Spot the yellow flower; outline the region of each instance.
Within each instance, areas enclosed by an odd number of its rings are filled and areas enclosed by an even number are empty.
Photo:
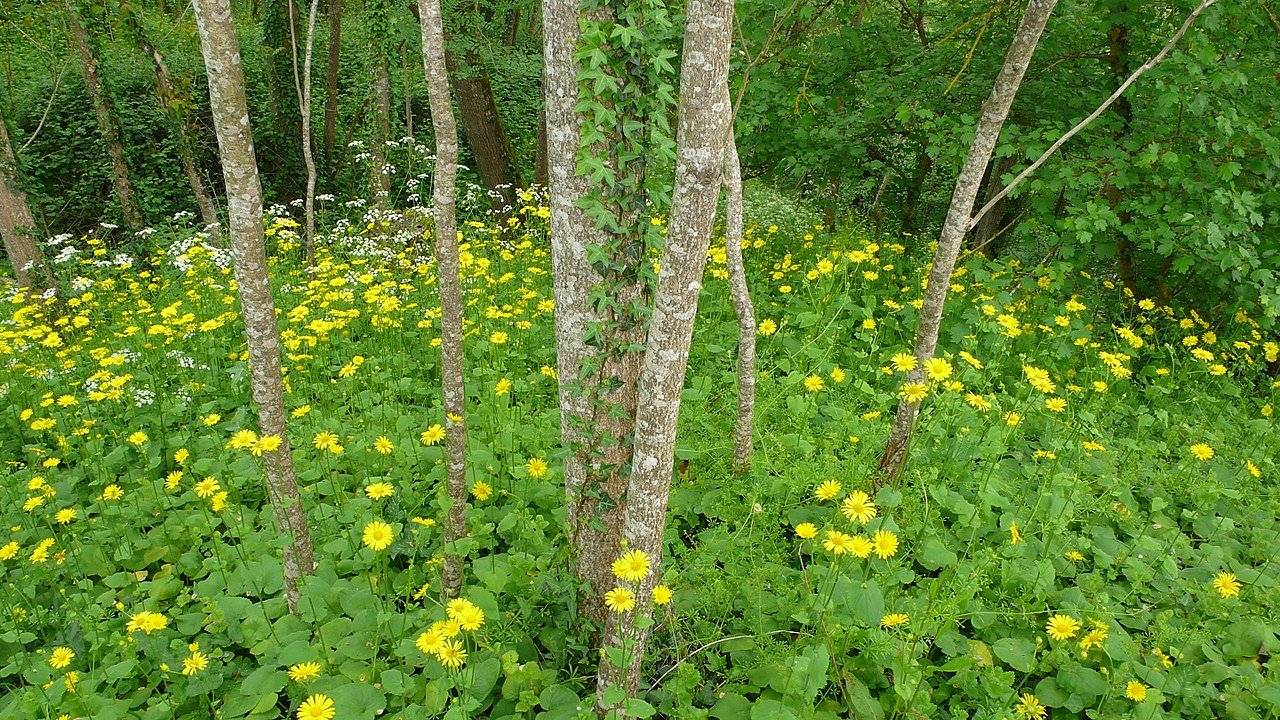
[[[207,667],[209,661],[208,656],[198,650],[192,650],[191,656],[184,658],[182,674],[185,676],[193,676]]]
[[[1198,443],[1190,446],[1190,453],[1197,459],[1203,461],[1209,460],[1215,456],[1215,452],[1213,448],[1204,443]]]
[[[839,556],[851,552],[853,544],[854,538],[842,532],[833,530],[827,532],[823,544],[825,549],[833,554]]]
[[[1074,637],[1080,629],[1080,622],[1068,615],[1062,614],[1055,614],[1050,617],[1046,626],[1046,632],[1053,640],[1065,640]]]
[[[810,392],[817,392],[823,389],[825,385],[823,378],[816,375],[805,377],[804,383],[803,383],[806,390]]]
[[[53,650],[48,660],[49,664],[55,669],[61,669],[67,667],[75,657],[75,653],[69,648],[65,647],[58,647]]]
[[[619,557],[612,565],[612,571],[615,577],[627,582],[638,582],[644,579],[650,573],[650,560],[647,554],[638,550],[633,550]]]
[[[219,492],[221,488],[217,479],[212,477],[207,477],[196,484],[194,490],[197,496],[201,498],[210,498]]]
[[[778,329],[777,323],[771,319],[764,319],[759,324],[757,330],[757,334],[763,336],[770,336],[776,333]]]
[[[291,679],[296,682],[302,682],[319,676],[321,669],[321,665],[317,662],[305,662],[291,665],[288,670],[288,674]]]
[[[447,638],[437,629],[431,629],[420,634],[415,642],[416,647],[425,654],[436,655],[446,642]]]
[[[924,363],[924,368],[926,373],[926,377],[931,381],[940,382],[950,377],[953,371],[951,364],[946,360],[942,358],[932,358]]]
[[[392,528],[384,522],[380,521],[373,521],[366,524],[362,534],[363,544],[376,552],[380,552],[390,546],[394,538],[394,534]]]
[[[852,522],[858,522],[864,525],[876,517],[877,509],[867,493],[860,491],[854,491],[842,501],[841,512]]]
[[[484,612],[478,607],[474,605],[470,605],[459,611],[454,619],[458,622],[461,629],[468,631],[474,631],[479,629],[484,623],[485,619]]]
[[[15,557],[20,549],[20,545],[15,541],[11,541],[0,547],[0,560],[9,560]]]
[[[215,413],[207,415],[202,418],[202,423],[206,426],[212,426],[217,424],[221,419],[221,415]]]
[[[77,511],[73,508],[66,508],[68,509],[59,510],[55,515],[55,519],[58,524],[67,524],[73,521],[77,518]]]
[[[326,450],[338,445],[339,439],[335,433],[328,431],[323,431],[314,435],[313,442],[313,446],[318,450]]]
[[[282,438],[277,435],[270,435],[264,436],[255,441],[250,449],[251,453],[256,456],[260,456],[265,452],[275,452],[282,446]]]
[[[433,424],[425,431],[421,433],[419,438],[422,445],[431,446],[437,444],[446,437],[446,433],[443,427],[439,424]]]
[[[1015,545],[1022,541],[1023,539],[1016,522],[1010,524],[1010,536],[1011,534],[1010,544]]]
[[[1250,460],[1246,459],[1246,469],[1249,474],[1256,479],[1260,479],[1262,475],[1260,468]]]
[[[832,381],[836,383],[842,383],[846,378],[846,374],[841,368],[837,367],[832,370],[830,374]]]
[[[842,486],[838,481],[832,480],[827,480],[820,484],[815,491],[815,496],[820,500],[830,500],[839,494]]]
[[[136,431],[129,435],[127,439],[128,442],[136,446],[140,446],[146,443],[149,439],[147,433],[140,431]]]
[[[253,447],[258,439],[257,435],[254,431],[247,429],[242,429],[233,434],[233,435],[226,445],[226,449],[248,449]]]
[[[886,559],[896,554],[899,546],[899,542],[897,536],[892,532],[885,530],[877,530],[871,540],[875,554],[882,559]]]
[[[393,496],[395,492],[394,486],[386,482],[378,482],[370,484],[365,487],[365,494],[371,499],[378,500]]]
[[[295,419],[300,418],[308,414],[311,410],[311,406],[309,404],[305,404],[297,408],[290,413],[291,418]]]
[[[163,629],[167,626],[167,618],[161,614],[144,610],[131,616],[129,622],[126,627],[127,632],[131,634],[137,631],[141,631],[148,635],[155,631]]]
[[[387,455],[391,453],[394,449],[394,445],[389,439],[381,435],[375,440],[373,447],[378,454]]]
[[[894,613],[883,616],[880,623],[883,628],[888,629],[904,625],[909,622],[909,615],[902,613]]]
[[[1067,402],[1065,399],[1055,397],[1046,399],[1044,403],[1046,408],[1054,412],[1064,412],[1067,406]]]
[[[629,612],[635,608],[635,596],[631,589],[616,587],[606,592],[604,599],[606,606],[609,610],[618,613],[624,613]]]
[[[803,539],[811,539],[816,536],[817,532],[816,526],[812,523],[804,522],[806,523],[801,523],[795,527],[795,531],[798,536]]]
[[[1048,715],[1048,709],[1033,694],[1025,693],[1020,698],[1015,710],[1019,717],[1025,720],[1042,720]]]
[[[185,448],[181,448],[174,453],[174,461],[179,464],[184,464],[186,460],[190,457],[189,451]]]
[[[928,389],[926,385],[922,383],[904,383],[898,393],[901,398],[909,403],[916,403],[920,402],[928,396]]]
[[[653,591],[653,602],[657,605],[664,605],[669,604],[673,597],[673,592],[666,585],[656,585]]]
[[[1135,702],[1141,702],[1145,700],[1147,696],[1147,687],[1139,681],[1129,681],[1126,685],[1126,697]]]
[[[467,656],[466,652],[460,643],[453,641],[445,641],[437,652],[436,655],[441,664],[449,668],[456,668],[461,666],[465,661]]]
[[[537,478],[543,477],[548,472],[548,465],[543,459],[535,457],[528,460],[525,466],[526,471],[530,477]]]
[[[297,720],[331,720],[337,715],[333,699],[321,694],[315,694],[308,697],[299,707],[296,714]]]
[[[490,342],[496,345],[505,344],[509,338],[508,334],[504,332],[499,331],[491,334],[490,338]]]
[[[1230,598],[1238,595],[1242,586],[1235,574],[1227,572],[1222,572],[1217,575],[1213,581],[1213,586],[1223,598]]]
[[[1079,551],[1075,550],[1071,550],[1064,554],[1065,558],[1074,563],[1082,562],[1085,558]]]
[[[891,358],[891,362],[895,369],[900,372],[908,372],[914,369],[917,365],[917,361],[914,355],[907,353],[898,353]]]

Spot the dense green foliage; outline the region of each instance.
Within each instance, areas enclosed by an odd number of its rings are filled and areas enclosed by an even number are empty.
[[[958,272],[942,345],[950,376],[931,384],[913,463],[903,487],[876,493],[872,518],[841,502],[866,485],[894,406],[925,258],[918,251],[859,230],[833,234],[774,194],[758,191],[749,206],[748,265],[761,317],[757,469],[741,477],[731,472],[735,323],[725,296],[723,244],[713,252],[685,400],[663,578],[676,598],[660,610],[643,705],[672,718],[1013,717],[1029,693],[1060,717],[1265,718],[1280,710],[1275,670],[1277,599],[1276,384],[1264,370],[1280,351],[1246,314],[1211,323],[1192,311],[1142,302],[1063,263],[1037,268],[973,258]],[[153,238],[158,250],[98,268],[93,257],[113,240],[96,234],[71,242],[57,271],[71,291],[66,316],[46,319],[32,306],[14,306],[0,336],[4,361],[0,450],[14,469],[4,485],[0,596],[8,619],[0,634],[0,717],[285,717],[314,692],[334,698],[339,718],[459,717],[580,718],[596,659],[574,610],[575,583],[566,567],[545,210],[524,204],[518,236],[477,220],[465,227],[470,505],[466,596],[485,612],[483,628],[465,635],[466,665],[452,672],[414,645],[445,613],[435,600],[444,490],[438,394],[434,267],[412,236],[379,236],[361,224],[328,238],[314,272],[299,271],[294,220],[272,221],[296,463],[321,567],[304,584],[300,618],[286,613],[249,406],[244,346],[224,254],[174,227]],[[868,559],[823,549],[833,532],[881,540]],[[372,521],[387,521],[394,535],[385,550],[362,547],[362,531]],[[1059,640],[1046,636],[1046,620],[1059,613],[1083,625]],[[300,663],[319,662],[318,677],[295,682],[286,674]],[[144,611],[163,615],[165,627],[146,632]]]

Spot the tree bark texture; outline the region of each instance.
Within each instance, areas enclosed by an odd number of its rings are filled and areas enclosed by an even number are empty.
[[[455,206],[458,136],[450,92],[440,0],[418,0],[424,66],[436,148],[434,179],[435,254],[437,259],[438,283],[441,300],[441,376],[444,408],[447,416],[446,437],[447,485],[450,507],[444,530],[446,546],[466,536],[466,510],[467,490],[465,468],[466,443],[463,353],[463,306]],[[457,598],[462,584],[462,557],[446,550],[441,591],[446,598]]]
[[[754,308],[748,287],[743,256],[743,185],[740,162],[735,139],[731,128],[725,143],[724,160],[724,183],[726,199],[726,255],[730,294],[739,326],[737,369],[738,397],[734,440],[734,465],[738,472],[744,472],[750,468],[753,443],[753,426],[756,380],[755,366],[757,327]]]
[[[370,188],[373,195],[373,206],[384,211],[388,208],[390,193],[390,177],[387,161],[386,143],[390,138],[390,122],[391,106],[389,56],[384,48],[380,47],[374,50],[373,65],[374,98],[373,109],[374,127],[370,143]]]
[[[335,160],[334,153],[338,104],[338,76],[341,53],[341,32],[342,0],[330,0],[328,5],[329,23],[329,38],[326,75],[326,100],[324,118],[323,143],[323,153],[325,166],[331,175],[334,171]]]
[[[36,225],[26,195],[19,182],[19,171],[4,118],[0,113],[0,238],[3,242],[7,258],[11,264],[17,287],[39,292],[52,287],[52,280],[47,264],[36,242]]]
[[[292,141],[300,135],[300,117],[297,112],[300,102],[292,79],[298,53],[298,47],[295,39],[298,13],[295,0],[264,0],[261,25],[265,75],[268,89],[268,105],[271,122],[270,127],[275,133],[274,142],[266,143],[263,150],[265,173],[274,180],[276,189],[287,199],[297,198],[302,191],[299,147]]]
[[[505,128],[502,122],[490,79],[482,58],[476,53],[468,52],[459,57],[451,53],[446,57],[457,100],[465,137],[474,157],[477,172],[490,196],[493,211],[504,216],[514,204],[514,190],[523,184]]]
[[[126,226],[134,230],[141,229],[144,222],[138,206],[119,126],[109,99],[103,91],[96,52],[76,6],[76,0],[66,0],[67,15],[80,61],[85,86],[94,110],[99,131],[109,158],[114,191],[121,206],[122,220]]]
[[[303,41],[304,55],[302,67],[298,68],[297,57],[293,61],[294,81],[299,101],[300,127],[300,136],[304,165],[306,169],[306,185],[304,201],[304,251],[307,262],[314,260],[314,247],[315,225],[314,209],[317,178],[317,168],[314,158],[311,126],[313,49],[314,45],[314,33],[318,10],[319,0],[311,0],[308,15],[306,32]],[[297,33],[291,23],[291,32]],[[297,38],[293,38],[295,47]]]
[[[314,571],[312,544],[295,477],[286,425],[278,323],[268,273],[262,213],[262,195],[247,107],[239,47],[229,0],[192,0],[207,71],[212,112],[219,145],[228,199],[228,224],[234,269],[248,343],[253,401],[258,405],[260,435],[280,437],[282,443],[277,451],[263,453],[267,482],[267,491],[279,531],[288,535],[290,542],[284,549],[284,586],[291,611],[296,611],[299,577]]]
[[[973,140],[957,180],[938,242],[938,247],[924,293],[914,350],[917,366],[906,375],[904,383],[924,383],[925,377],[924,364],[934,356],[945,301],[955,263],[967,232],[982,179],[1003,126],[1036,47],[1057,0],[1030,0],[1006,55],[1002,69],[982,110]],[[876,484],[896,480],[905,460],[910,438],[919,413],[921,403],[901,399],[891,432],[878,466]]]
[[[180,102],[163,56],[144,34],[143,28],[139,25],[134,30],[139,48],[151,59],[156,80],[156,92],[165,114],[176,137],[181,163],[201,215],[204,226],[216,237],[220,236],[220,223],[214,202],[195,163],[192,151],[192,138],[196,133],[190,122],[188,111],[175,109]]]
[[[1132,244],[1128,235],[1131,224],[1131,213],[1123,208],[1124,198],[1123,192],[1108,175],[1104,177],[1102,194],[1116,218],[1115,241],[1117,274],[1123,285],[1137,296],[1139,292]],[[1132,7],[1127,2],[1120,2],[1110,9],[1110,21],[1107,32],[1107,63],[1115,84],[1119,85],[1131,74],[1129,40]],[[1133,118],[1132,106],[1128,99],[1122,96],[1111,107],[1121,123],[1112,136],[1117,148],[1123,149],[1129,137]]]
[[[687,5],[678,108],[676,166],[667,238],[660,257],[660,269],[640,379],[633,455],[624,518],[624,535],[628,549],[642,551],[650,557],[653,569],[636,587],[637,605],[633,612],[609,614],[603,646],[625,649],[630,661],[623,668],[602,657],[597,682],[597,711],[622,716],[620,709],[605,702],[605,691],[618,686],[629,696],[635,693],[650,629],[636,624],[635,617],[652,615],[652,591],[660,575],[667,504],[673,471],[676,430],[698,300],[723,173],[726,139],[731,131],[732,109],[727,86],[733,14],[733,0],[691,0]]]

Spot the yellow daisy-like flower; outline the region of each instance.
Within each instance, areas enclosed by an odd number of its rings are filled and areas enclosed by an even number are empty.
[[[650,560],[647,554],[638,550],[633,550],[619,557],[612,565],[612,572],[618,578],[627,582],[638,582],[648,576],[650,569]]]
[[[378,482],[370,484],[365,487],[365,494],[371,499],[378,500],[393,496],[395,492],[394,486],[386,482]]]
[[[440,649],[436,652],[436,656],[443,666],[450,668],[457,668],[464,664],[467,654],[461,643],[453,641],[446,641],[441,645]]]
[[[77,519],[77,511],[73,508],[65,508],[67,509],[59,510],[55,515],[55,521],[59,524],[67,524]]]
[[[212,497],[221,490],[218,479],[211,477],[207,477],[195,484],[194,491],[197,496],[203,499]]]
[[[1055,397],[1046,399],[1044,403],[1046,408],[1054,412],[1064,412],[1067,406],[1067,402],[1065,399]]]
[[[1010,526],[1010,544],[1013,545],[1017,544],[1023,540],[1022,535],[1015,521]]]
[[[865,524],[876,517],[877,509],[867,493],[860,491],[854,491],[842,501],[841,511],[850,521]]]
[[[883,616],[880,623],[883,628],[888,629],[898,627],[909,623],[909,615],[902,613],[894,613]]]
[[[1141,702],[1145,700],[1147,696],[1147,688],[1143,683],[1136,681],[1129,681],[1126,685],[1126,697],[1135,702]]]
[[[362,536],[363,544],[376,552],[384,550],[391,545],[394,538],[394,533],[390,525],[381,521],[373,521],[365,525]]]
[[[825,387],[825,383],[822,377],[814,375],[805,378],[804,383],[805,389],[810,392],[817,392],[821,390]]]
[[[499,331],[491,334],[489,341],[496,345],[505,344],[509,338],[508,333]]]
[[[419,437],[420,441],[423,445],[430,446],[437,444],[445,438],[446,432],[444,428],[439,424],[433,424],[428,429],[421,433]]]
[[[389,455],[394,449],[394,445],[387,437],[379,435],[374,442],[373,448],[378,454],[385,455]]]
[[[339,445],[339,438],[335,433],[328,431],[323,431],[314,435],[313,442],[313,446],[318,450],[328,450]]]
[[[657,585],[654,589],[652,594],[654,605],[666,605],[670,603],[673,597],[673,593],[670,588],[664,585]]]
[[[891,362],[895,370],[902,372],[908,372],[914,369],[917,365],[917,361],[914,355],[907,353],[898,353],[891,358]]]
[[[226,449],[249,449],[253,447],[259,438],[253,430],[243,429],[234,433],[226,445]]]
[[[267,452],[275,452],[280,449],[283,443],[282,437],[275,435],[269,435],[262,437],[255,441],[250,449],[252,455],[259,456]]]
[[[155,631],[163,629],[167,626],[167,618],[161,614],[145,610],[131,616],[126,628],[127,632],[131,634],[134,632],[141,631],[148,635]]]
[[[530,477],[537,478],[543,477],[548,472],[548,466],[544,459],[535,457],[528,460],[525,466],[526,471]]]
[[[757,330],[757,334],[763,336],[770,336],[776,333],[778,329],[777,323],[771,319],[765,319],[759,322]]]
[[[474,631],[479,629],[485,622],[485,616],[483,611],[477,606],[471,604],[459,611],[454,619],[457,621],[461,629],[467,631]]]
[[[327,696],[320,694],[315,694],[308,697],[299,707],[296,714],[297,720],[331,720],[337,715],[333,700]]]
[[[932,358],[924,363],[925,374],[929,381],[939,382],[943,381],[950,377],[953,371],[951,364],[946,360],[942,358]]]
[[[425,654],[432,655],[436,655],[448,640],[441,632],[436,629],[430,629],[420,634],[415,642],[416,647]]]
[[[135,431],[126,438],[128,442],[136,446],[140,446],[146,443],[149,438],[145,432],[139,431]]]
[[[1198,443],[1190,446],[1189,450],[1196,459],[1203,461],[1209,460],[1215,456],[1215,452],[1213,448],[1207,444],[1203,443]]]
[[[928,389],[926,385],[922,383],[904,383],[899,392],[901,398],[909,403],[916,403],[920,402],[928,396]]]
[[[1078,632],[1081,626],[1080,622],[1068,615],[1062,614],[1055,614],[1050,617],[1046,625],[1046,632],[1053,640],[1065,640],[1074,637]]]
[[[489,499],[492,495],[492,487],[483,481],[477,481],[471,489],[471,493],[477,500],[484,501]]]
[[[319,676],[321,669],[320,663],[316,662],[305,662],[291,665],[288,670],[288,675],[290,679],[296,682],[304,682]]]
[[[1021,696],[1018,704],[1015,708],[1017,715],[1025,720],[1042,720],[1048,715],[1048,709],[1033,694],[1027,693]]]
[[[1242,586],[1235,574],[1227,572],[1222,572],[1217,575],[1213,581],[1213,586],[1223,598],[1230,598],[1238,595]]]
[[[197,649],[192,651],[190,656],[184,658],[182,673],[185,676],[193,676],[207,668],[209,660],[208,656]]]
[[[851,552],[854,538],[851,536],[842,532],[833,530],[827,532],[823,544],[825,549],[833,554],[839,556]]]
[[[885,530],[878,530],[873,536],[871,540],[875,554],[882,559],[886,559],[896,554],[899,546],[899,541],[896,535],[892,532]]]
[[[65,647],[57,647],[52,652],[48,660],[50,666],[56,669],[61,669],[67,667],[75,657],[75,653],[69,648]]]
[[[606,607],[610,610],[617,613],[624,613],[632,611],[635,607],[635,596],[631,589],[616,587],[606,592],[604,598]]]
[[[820,500],[829,500],[835,497],[840,493],[842,486],[838,481],[832,480],[827,480],[820,484],[815,491],[815,497]]]
[[[796,535],[803,539],[811,539],[817,535],[817,527],[812,523],[805,522],[807,523],[801,523],[795,527],[795,531]]]

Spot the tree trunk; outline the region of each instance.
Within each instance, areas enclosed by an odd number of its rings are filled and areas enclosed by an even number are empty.
[[[988,213],[984,215],[975,226],[973,232],[973,247],[978,251],[993,241],[1003,226],[1007,198],[1001,198]],[[1003,187],[1001,178],[1013,169],[1015,163],[1013,158],[1007,157],[998,159],[990,164],[990,171],[984,183],[985,193],[981,193],[985,200],[989,200],[999,192]]]
[[[24,191],[19,182],[19,171],[3,115],[0,112],[0,235],[18,287],[38,293],[53,287],[52,276],[36,241],[36,225]]]
[[[739,337],[737,367],[738,399],[735,427],[734,466],[738,472],[744,472],[750,468],[753,443],[753,424],[756,378],[755,364],[757,328],[754,309],[748,288],[742,249],[743,231],[743,184],[736,142],[731,129],[726,140],[724,153],[726,205],[726,254],[730,293],[739,327]]]
[[[98,68],[98,59],[82,21],[75,0],[66,0],[67,16],[80,60],[85,87],[94,108],[97,124],[109,158],[114,189],[121,206],[122,219],[127,228],[134,230],[141,229],[144,223],[137,202],[119,126],[110,102],[103,91]]]
[[[139,23],[134,29],[136,40],[141,50],[151,59],[156,80],[156,91],[164,112],[176,137],[181,163],[198,206],[203,224],[215,238],[220,237],[220,223],[214,202],[195,163],[191,149],[194,130],[191,126],[189,111],[180,109],[180,100],[176,95],[164,58],[157,48],[150,43]]]
[[[919,201],[924,189],[924,185],[932,168],[933,159],[927,152],[927,141],[922,139],[915,172],[908,185],[903,203],[901,229],[903,233],[915,235],[921,231],[922,223],[919,217]]]
[[[1103,181],[1102,194],[1116,218],[1116,262],[1117,274],[1124,286],[1138,296],[1137,272],[1134,265],[1132,244],[1128,235],[1131,225],[1131,213],[1122,207],[1124,200],[1122,190],[1113,183],[1109,174]],[[1124,0],[1119,0],[1109,11],[1109,24],[1107,34],[1107,60],[1109,69],[1116,86],[1121,83],[1131,74],[1129,46],[1129,38],[1132,7]],[[1120,126],[1113,134],[1113,143],[1123,151],[1129,137],[1133,118],[1132,105],[1126,97],[1120,96],[1111,107],[1120,120]]]
[[[312,545],[296,481],[286,426],[278,323],[268,273],[262,212],[262,195],[247,108],[239,47],[229,0],[192,0],[208,77],[211,107],[219,146],[228,199],[228,223],[234,270],[248,342],[253,400],[258,405],[259,429],[263,437],[276,436],[282,441],[277,451],[263,452],[267,481],[267,492],[279,531],[288,536],[290,541],[284,548],[283,571],[286,596],[291,610],[296,612],[299,576],[314,572]]]
[[[306,170],[306,186],[304,200],[304,252],[306,261],[310,263],[314,258],[314,247],[315,225],[314,209],[317,178],[317,169],[314,159],[311,126],[312,82],[311,84],[315,23],[320,0],[311,0],[308,15],[308,21],[304,41],[304,57],[301,70],[299,70],[296,55],[292,64],[295,87],[299,101],[300,127],[300,136],[304,163]],[[291,22],[291,33],[296,36],[296,27]],[[298,38],[292,37],[292,45],[296,47]]]
[[[951,202],[938,242],[938,247],[925,291],[915,342],[916,367],[907,374],[903,384],[925,383],[924,364],[934,357],[945,300],[954,266],[970,222],[982,177],[989,162],[1000,132],[1048,19],[1058,0],[1030,0],[1008,51],[1001,71],[995,82],[989,99],[984,103],[973,140],[955,185]],[[905,461],[909,442],[920,408],[920,403],[902,398],[899,404],[891,433],[879,463],[875,481],[877,485],[896,480]]]
[[[536,134],[535,164],[534,171],[534,183],[542,187],[546,187],[548,180],[548,173],[547,118],[545,108],[539,111],[539,119]]]
[[[457,124],[453,114],[445,56],[445,45],[440,0],[418,0],[425,77],[427,83],[436,150],[434,181],[435,251],[438,269],[438,283],[441,299],[441,376],[444,408],[446,413],[446,447],[447,479],[450,507],[445,527],[446,550],[442,581],[442,594],[448,598],[458,597],[462,582],[462,557],[449,551],[450,545],[466,535],[465,517],[467,494],[465,471],[466,437],[464,414],[465,406],[463,355],[463,309],[460,278],[460,266],[455,214],[455,193],[458,147]]]
[[[494,212],[504,215],[514,204],[514,189],[523,185],[510,143],[499,113],[488,72],[481,58],[476,53],[466,53],[460,58],[451,53],[447,56],[451,78],[455,89],[465,137],[475,159],[476,169],[490,197]]]
[[[603,621],[602,595],[612,581],[611,565],[621,534],[621,506],[626,486],[626,473],[619,470],[629,462],[630,444],[624,441],[631,433],[639,365],[636,353],[619,357],[607,367],[589,367],[597,352],[585,341],[588,329],[601,327],[609,318],[591,304],[590,295],[604,281],[588,259],[589,249],[609,245],[609,236],[578,204],[593,191],[589,178],[576,172],[584,117],[576,110],[579,97],[578,66],[573,57],[581,38],[580,3],[575,0],[543,0],[544,82],[550,238],[554,280],[556,341],[562,440],[569,451],[564,460],[568,533],[576,575],[593,589],[579,609],[588,618]],[[602,403],[616,407],[617,413],[599,413]],[[613,392],[597,391],[606,378]],[[603,148],[592,148],[592,152],[603,153]]]
[[[341,51],[341,30],[342,0],[330,0],[328,8],[330,33],[327,57],[326,84],[326,100],[324,120],[323,143],[324,161],[328,175],[333,175],[335,162],[334,151],[338,105],[338,75]]]
[[[676,429],[698,300],[724,166],[726,138],[731,131],[732,111],[727,85],[733,15],[733,0],[693,0],[687,7],[679,95],[676,162],[671,211],[646,343],[636,420],[634,448],[624,518],[626,548],[643,552],[652,560],[652,571],[635,585],[636,610],[609,615],[603,647],[622,649],[625,661],[616,664],[607,652],[601,661],[597,682],[597,714],[625,717],[621,699],[635,694],[649,634],[649,623],[635,620],[652,616],[652,591],[660,576],[666,512],[673,470]]]
[[[390,137],[390,115],[391,111],[389,61],[387,53],[379,49],[374,55],[373,64],[375,101],[373,105],[374,130],[370,144],[370,181],[374,207],[383,211],[387,210],[390,194],[390,177],[387,165],[386,144]]]
[[[275,189],[287,199],[297,198],[302,192],[298,146],[292,141],[299,136],[301,119],[297,112],[300,102],[295,84],[290,80],[294,75],[298,50],[295,38],[298,12],[294,0],[265,0],[261,25],[265,75],[268,92],[268,105],[272,128],[276,134],[274,142],[264,144],[265,172],[275,183]]]

